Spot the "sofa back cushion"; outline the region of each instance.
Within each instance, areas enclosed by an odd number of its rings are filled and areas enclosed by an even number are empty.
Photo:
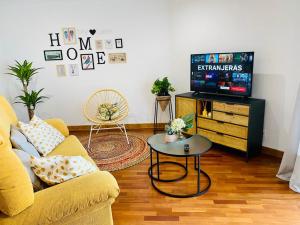
[[[6,99],[2,96],[0,96],[0,130],[2,130],[7,138],[10,134],[10,126],[13,125],[17,125],[18,120],[16,115],[13,109]]]
[[[25,168],[20,160],[12,150],[8,139],[5,138],[0,144],[0,206],[0,210],[7,215],[12,216],[16,215],[28,207],[33,204],[34,198],[33,187],[29,176]],[[3,131],[0,130],[0,137],[3,137]]]

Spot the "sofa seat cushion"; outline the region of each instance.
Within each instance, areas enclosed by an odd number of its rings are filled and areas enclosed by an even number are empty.
[[[79,177],[43,190],[35,193],[35,201],[33,205],[15,217],[8,217],[0,213],[0,225],[44,225],[53,224],[65,218],[73,215],[83,210],[88,209],[93,207],[102,208],[109,206],[119,194],[119,187],[114,177],[109,172],[103,171],[97,171],[97,172]]]
[[[89,156],[86,150],[76,136],[72,135],[71,135],[67,137],[66,137],[64,141],[55,148],[52,152],[47,155],[50,156],[59,155],[68,156],[81,156],[95,164],[95,163]]]

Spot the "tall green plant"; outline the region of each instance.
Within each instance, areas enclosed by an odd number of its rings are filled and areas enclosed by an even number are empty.
[[[16,60],[16,65],[8,67],[9,73],[6,74],[8,74],[15,77],[21,82],[23,95],[20,95],[15,98],[19,99],[14,103],[20,103],[26,106],[27,108],[29,119],[33,117],[35,109],[37,104],[42,103],[44,99],[49,98],[45,96],[40,95],[43,90],[44,89],[40,89],[39,91],[33,91],[35,90],[29,91],[28,88],[29,84],[35,74],[39,73],[37,72],[42,68],[33,68],[32,63],[33,62],[27,62],[27,60],[25,60],[25,61],[21,63],[17,61]]]

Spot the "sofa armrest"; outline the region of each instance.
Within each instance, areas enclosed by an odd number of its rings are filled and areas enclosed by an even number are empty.
[[[63,120],[56,118],[52,118],[50,119],[46,119],[45,122],[46,122],[61,132],[65,137],[69,136],[69,130],[67,126]]]
[[[109,172],[103,171],[98,171],[91,174],[85,175],[48,188],[35,193],[34,196],[34,204],[16,216],[12,217],[8,217],[0,213],[0,224],[10,225],[21,224],[23,225],[28,224],[51,224],[58,221],[64,217],[71,216],[77,212],[97,205],[98,208],[103,208],[111,205],[119,194],[119,188],[116,180]]]

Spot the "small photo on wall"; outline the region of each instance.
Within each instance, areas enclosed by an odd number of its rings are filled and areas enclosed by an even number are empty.
[[[108,39],[106,40],[105,41],[105,48],[108,49],[113,49],[113,40],[112,39]]]
[[[94,61],[93,54],[82,54],[80,55],[81,59],[81,64],[82,70],[93,70],[94,68]]]
[[[44,54],[45,61],[52,61],[59,60],[63,60],[62,50],[46,50],[45,49]]]
[[[121,38],[117,39],[115,39],[115,44],[116,48],[123,48],[123,42]]]
[[[95,46],[96,50],[103,50],[103,41],[101,40],[95,40]]]
[[[61,76],[66,76],[66,70],[65,65],[56,65],[57,75],[58,76],[63,77]]]
[[[64,44],[68,45],[71,44],[76,44],[76,32],[75,28],[71,27],[67,27],[69,28],[63,28],[62,31],[63,40]]]
[[[72,76],[79,76],[79,68],[77,64],[69,64],[69,75]]]
[[[112,64],[118,64],[125,63],[127,62],[126,53],[109,53],[108,59],[109,57],[109,63]]]

